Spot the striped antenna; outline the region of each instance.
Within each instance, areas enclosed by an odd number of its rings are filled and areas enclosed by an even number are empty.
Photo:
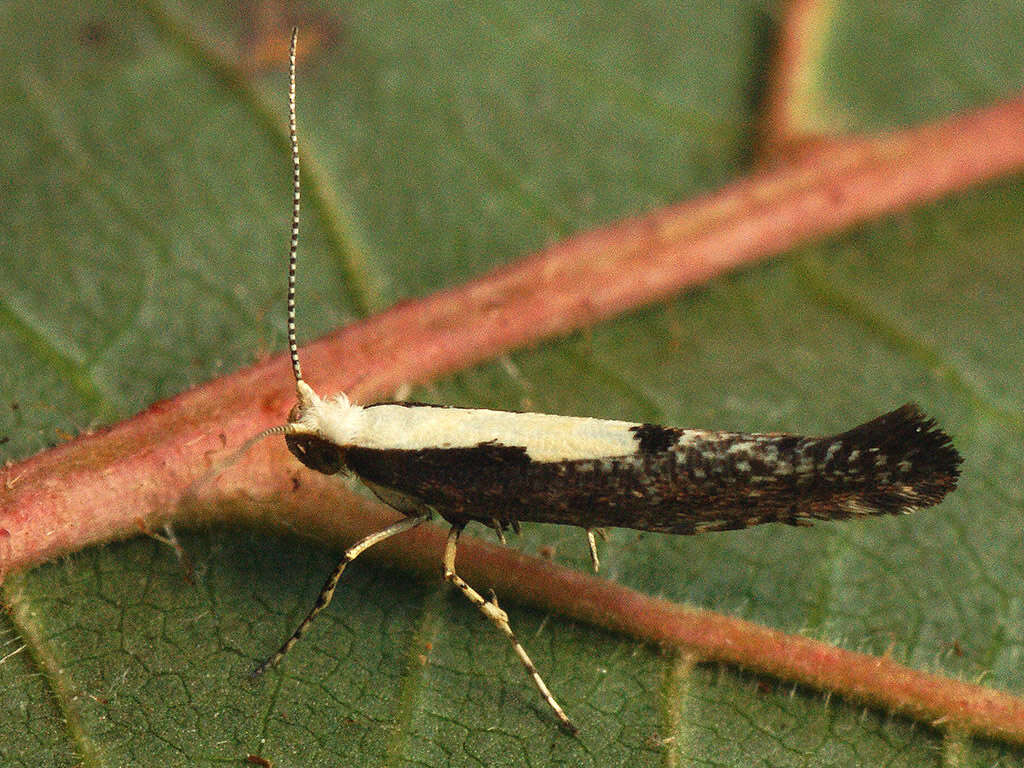
[[[297,251],[299,228],[300,206],[300,175],[296,120],[296,60],[297,26],[292,31],[289,53],[289,133],[291,145],[293,166],[293,201],[288,271],[287,320],[287,329],[290,357],[296,384],[303,381],[298,355],[295,325],[295,303]]]

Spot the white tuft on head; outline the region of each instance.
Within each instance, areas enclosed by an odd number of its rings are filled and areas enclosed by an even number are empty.
[[[341,393],[325,400],[320,398],[305,382],[300,382],[299,389],[301,399],[292,424],[304,433],[317,435],[338,446],[351,445],[362,430],[361,415],[363,407],[351,404],[347,396]]]

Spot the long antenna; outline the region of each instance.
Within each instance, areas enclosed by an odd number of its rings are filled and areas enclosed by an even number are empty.
[[[289,53],[289,133],[291,145],[293,166],[293,201],[288,271],[287,318],[287,330],[291,363],[296,384],[303,382],[298,354],[295,325],[296,320],[295,305],[296,274],[300,208],[300,175],[296,120],[296,60],[297,26],[292,31]]]

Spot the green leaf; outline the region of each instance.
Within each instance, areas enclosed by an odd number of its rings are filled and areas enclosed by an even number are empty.
[[[0,765],[236,765],[256,753],[276,765],[937,765],[1009,765],[1023,757],[1014,747],[944,738],[924,727],[729,668],[702,665],[503,601],[518,635],[582,732],[576,740],[559,732],[503,640],[462,598],[440,585],[357,562],[346,574],[334,602],[281,667],[254,689],[245,680],[252,663],[274,649],[306,611],[338,553],[242,529],[178,532],[196,580],[170,546],[144,538],[85,551],[4,581],[10,620],[0,627]],[[747,430],[836,431],[913,399],[952,433],[966,460],[961,488],[940,507],[909,518],[680,537],[613,531],[602,551],[603,575],[642,590],[1019,693],[1024,692],[1022,583],[1024,279],[1020,250],[1024,188],[1012,179],[879,222],[714,282],[677,299],[437,382],[414,396],[441,402]],[[305,23],[334,33],[299,65],[299,120],[303,149],[317,159],[328,196],[306,193],[300,282],[301,334],[307,339],[374,309],[462,281],[577,231],[714,189],[750,171],[757,83],[770,58],[771,14],[763,4],[473,6],[368,3],[331,9]],[[235,9],[13,3],[0,18],[2,232],[6,256],[0,263],[0,451],[16,460],[252,361],[284,346],[283,287],[290,164],[276,126],[285,122],[284,69],[242,81],[202,54],[211,48],[230,61],[243,48]],[[874,130],[931,119],[1018,92],[1024,14],[1016,3],[964,15],[959,4],[841,5],[817,82],[833,122]],[[586,569],[586,543],[578,530],[530,525],[512,544]]]

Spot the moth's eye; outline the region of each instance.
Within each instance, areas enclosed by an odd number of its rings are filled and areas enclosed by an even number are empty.
[[[325,474],[336,474],[344,469],[344,451],[338,446],[321,438],[310,435],[286,435],[285,439],[290,452],[301,462],[309,468]]]

